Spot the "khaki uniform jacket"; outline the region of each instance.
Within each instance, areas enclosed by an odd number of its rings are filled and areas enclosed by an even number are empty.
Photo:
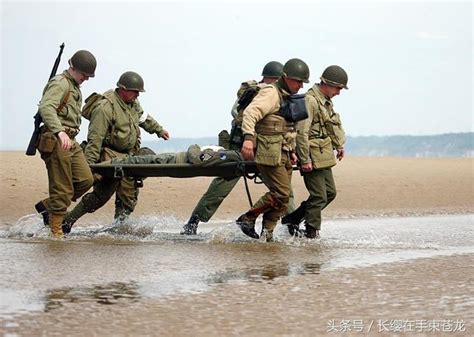
[[[277,115],[281,107],[281,98],[290,94],[275,84],[269,84],[260,89],[258,93],[243,113],[242,129],[245,139],[251,139],[256,142],[257,135],[256,128],[259,123],[263,124],[265,119],[275,119],[276,124],[288,125],[281,116]],[[283,132],[283,136],[282,149],[286,151],[291,151],[294,149],[295,143],[294,144],[296,133],[291,131],[289,132]]]
[[[78,84],[68,72],[64,71],[63,73],[55,76],[48,82],[43,92],[43,95],[39,105],[39,111],[45,125],[49,130],[55,134],[61,131],[65,131],[65,127],[79,130],[81,123],[81,117],[82,95]],[[67,102],[61,110],[62,111],[57,111],[63,101],[68,93],[69,92]]]
[[[341,124],[340,116],[334,110],[332,101],[323,94],[319,88],[319,84],[315,84],[305,95],[305,100],[308,113],[308,118],[296,123],[297,134],[296,139],[296,150],[301,164],[312,163],[314,168],[322,168],[334,166],[336,162],[333,150],[343,148],[346,140],[344,131]]]
[[[163,135],[164,130],[162,126],[152,117],[144,112],[138,100],[130,104],[125,103],[115,90],[110,90],[103,94],[107,99],[102,99],[92,111],[90,121],[88,133],[88,142],[85,151],[86,159],[89,164],[101,161],[101,155],[105,147],[124,154],[134,154],[140,149],[140,126],[151,134],[155,133],[159,136]]]

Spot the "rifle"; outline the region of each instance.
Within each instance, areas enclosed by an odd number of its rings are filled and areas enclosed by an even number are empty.
[[[36,155],[36,146],[40,132],[40,126],[42,122],[42,118],[40,114],[39,109],[34,116],[34,130],[30,140],[26,151],[26,155],[31,156]],[[63,43],[59,46],[60,50],[56,59],[49,77],[48,81],[52,79],[56,74],[61,58],[65,44]]]

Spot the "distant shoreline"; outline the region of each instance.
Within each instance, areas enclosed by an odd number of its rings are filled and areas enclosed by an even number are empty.
[[[442,158],[474,158],[474,132],[467,132],[465,133],[450,133],[434,135],[413,136],[409,135],[375,136],[347,136],[346,151],[348,155],[356,157],[389,157]],[[157,152],[172,152],[185,151],[189,145],[196,144],[201,145],[217,145],[218,141],[217,136],[199,137],[190,138],[184,137],[171,138],[168,142],[161,139],[149,140],[148,138],[142,141],[142,145],[150,148]],[[27,147],[7,147],[2,144],[3,151],[23,151]]]

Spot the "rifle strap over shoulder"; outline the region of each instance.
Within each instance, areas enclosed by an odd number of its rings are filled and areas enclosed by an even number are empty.
[[[68,86],[68,90],[64,96],[60,104],[57,108],[56,111],[59,112],[65,107],[68,101],[70,95],[71,89],[71,85],[69,80],[67,79]]]

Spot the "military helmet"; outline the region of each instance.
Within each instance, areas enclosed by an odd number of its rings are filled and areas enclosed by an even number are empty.
[[[284,65],[279,62],[275,61],[270,61],[272,62],[267,63],[264,67],[261,74],[263,77],[274,78],[278,78],[282,75],[283,71],[283,66]]]
[[[91,77],[95,77],[95,71],[97,63],[96,59],[92,53],[86,50],[78,50],[69,60],[69,65],[79,72],[86,76]]]
[[[297,58],[293,58],[293,59],[288,60],[285,64],[283,68],[283,75],[289,78],[301,81],[308,83],[310,74],[309,68],[305,62]]]
[[[344,69],[339,66],[335,65],[330,65],[332,66],[327,67],[324,71],[320,78],[323,83],[333,86],[348,89],[347,84],[348,80],[348,76]]]
[[[131,71],[127,71],[121,75],[117,83],[117,86],[126,90],[132,90],[141,92],[145,92],[144,86],[144,82],[141,76],[135,72]]]

